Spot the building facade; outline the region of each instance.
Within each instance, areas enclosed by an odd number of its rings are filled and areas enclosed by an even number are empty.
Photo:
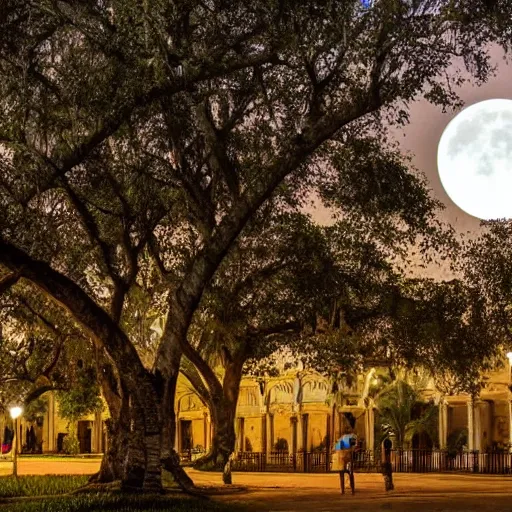
[[[375,449],[376,437],[375,426],[378,415],[374,402],[368,393],[371,381],[375,376],[377,369],[372,368],[357,377],[351,385],[342,390],[342,398],[335,401],[332,394],[332,384],[324,377],[314,372],[294,370],[283,371],[280,376],[263,379],[247,377],[242,380],[236,415],[237,452],[277,452],[295,453],[323,451],[345,432],[356,432],[361,448],[369,450]],[[419,391],[425,400],[433,401],[438,407],[438,435],[436,442],[437,448],[446,448],[449,437],[454,432],[465,430],[467,434],[466,449],[471,450],[486,451],[494,448],[512,445],[512,395],[510,391],[510,364],[488,375],[487,384],[476,401],[466,395],[444,396],[436,389],[432,381],[427,382]],[[208,450],[212,441],[212,426],[209,411],[184,378],[180,377],[176,400],[177,426],[176,451],[194,457]],[[59,416],[57,400],[49,393],[47,409],[43,417],[31,423],[22,417],[19,423],[18,447],[20,451],[27,450],[48,453],[63,452],[64,437],[68,434],[68,422]],[[105,407],[105,411],[82,418],[75,426],[81,453],[102,453],[107,445],[105,422],[109,413]],[[0,433],[13,428],[12,420],[6,415],[0,417]]]
[[[288,371],[275,378],[263,380],[244,378],[241,386],[236,416],[237,452],[263,452],[282,451],[292,453],[321,451],[344,433],[353,432],[357,435],[361,448],[368,450],[375,449],[376,435],[375,428],[378,411],[374,402],[367,392],[377,369],[373,368],[358,377],[352,385],[342,390],[342,399],[335,402],[332,395],[332,384],[324,377],[314,372]],[[438,435],[434,443],[436,448],[445,449],[451,434],[464,431],[467,437],[464,448],[471,451],[485,451],[512,446],[512,394],[510,390],[510,366],[508,362],[503,369],[492,372],[487,377],[486,385],[476,401],[466,394],[447,396],[436,390],[433,380],[429,380],[419,391],[424,400],[433,402],[438,408]],[[189,451],[199,454],[209,449],[212,437],[212,429],[208,409],[183,379],[178,388],[176,407],[178,425],[176,443],[176,450],[181,453]]]
[[[68,421],[59,416],[58,403],[53,394],[50,392],[44,395],[47,399],[47,409],[45,413],[34,421],[29,421],[22,415],[17,422],[19,430],[17,438],[18,452],[23,453],[62,453],[64,449],[64,440],[68,432]],[[75,425],[79,446],[79,452],[82,454],[103,453],[107,445],[105,420],[109,417],[105,407],[104,412],[100,412],[81,418]],[[14,423],[7,413],[0,416],[0,431],[5,438],[5,429],[14,430]]]

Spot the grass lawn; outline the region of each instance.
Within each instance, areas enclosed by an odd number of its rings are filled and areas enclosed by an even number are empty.
[[[10,502],[2,505],[0,499],[0,512],[74,512],[105,511],[128,512],[211,512],[241,512],[243,509],[230,507],[208,500],[189,499],[184,497],[166,497],[158,495],[130,496],[115,494],[99,493],[101,494],[82,494],[71,496],[54,497],[37,500],[26,500],[15,502]]]
[[[61,475],[63,476],[40,476],[0,477],[0,512],[73,512],[104,511],[143,512],[164,511],[181,512],[239,512],[243,509],[230,507],[204,499],[193,499],[177,493],[170,495],[124,495],[118,492],[95,492],[72,495],[66,495],[87,483],[88,476],[83,476]],[[171,482],[163,481],[167,488],[172,488]]]
[[[59,476],[20,476],[17,478],[10,476],[0,477],[0,498],[25,497],[32,496],[32,497],[63,494],[71,492],[86,484],[89,477],[80,475],[63,475]]]

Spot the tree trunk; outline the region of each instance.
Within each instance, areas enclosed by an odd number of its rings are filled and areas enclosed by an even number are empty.
[[[162,416],[163,424],[161,444],[161,459],[163,468],[171,473],[176,483],[184,490],[188,492],[192,491],[194,487],[194,483],[184,470],[180,463],[179,455],[174,448],[176,435],[175,395],[178,376],[178,371],[164,383],[164,391],[162,401]],[[179,369],[179,359],[177,363]]]
[[[146,471],[146,454],[144,424],[144,412],[135,398],[130,397],[129,422],[128,443],[123,452],[124,456],[122,482],[122,490],[127,491],[139,491],[143,489]]]
[[[211,404],[211,413],[213,432],[212,445],[208,454],[197,461],[194,467],[201,468],[214,468],[223,471],[223,481],[226,485],[232,483],[230,458],[235,450],[236,438],[235,428],[236,410],[242,374],[244,359],[241,354],[234,362],[227,363],[222,390],[222,396],[212,397]]]
[[[102,379],[102,388],[110,410],[111,417],[107,422],[109,441],[109,447],[103,458],[99,473],[91,478],[91,482],[104,483],[116,481],[121,481],[121,487],[123,491],[138,492],[145,491],[152,492],[161,490],[161,468],[160,453],[161,431],[152,425],[160,425],[159,418],[160,412],[158,406],[153,411],[140,405],[142,388],[137,398],[129,394],[128,390],[123,381],[113,393],[113,388]],[[149,393],[154,392],[151,386]],[[147,426],[153,426],[151,431]],[[104,375],[109,372],[102,371]]]
[[[212,441],[212,459],[216,467],[223,470],[223,482],[226,484],[232,484],[230,457],[235,450],[236,438],[235,427],[236,407],[237,403],[224,399],[218,401],[214,400],[215,405],[212,411],[212,419],[214,427],[214,433]]]
[[[106,422],[108,441],[108,449],[103,456],[99,472],[91,477],[90,483],[110,483],[116,481],[121,481],[123,476],[123,453],[126,448],[128,441],[128,429],[120,425],[118,420],[109,418]]]
[[[109,408],[110,418],[106,420],[108,448],[103,457],[99,472],[90,478],[89,483],[109,483],[123,480],[124,455],[129,439],[129,401],[127,391],[122,385],[113,367],[103,354],[103,350],[96,346],[96,359],[99,379],[103,395]]]
[[[89,482],[94,483],[108,483],[120,480],[122,490],[126,492],[152,492],[161,490],[160,433],[150,437],[145,433],[144,418],[144,411],[137,405],[135,400],[124,394],[123,405],[119,412],[118,417],[107,420],[107,425],[109,440],[109,447],[102,460],[99,473],[93,476]]]
[[[156,379],[161,406],[162,434],[161,436],[160,455],[163,468],[171,473],[176,483],[185,491],[193,494],[194,483],[181,466],[179,456],[175,451],[176,423],[175,405],[176,387],[179,374],[180,363],[182,356],[181,339],[186,338],[188,326],[191,320],[191,314],[185,314],[174,295],[170,303],[170,309],[153,371]]]
[[[124,473],[124,455],[129,442],[129,412],[128,401],[126,398],[119,413],[114,418],[111,410],[111,418],[107,419],[106,422],[108,441],[108,448],[103,457],[99,472],[90,479],[90,483],[108,483],[122,480]]]
[[[155,440],[146,436],[145,410],[139,404],[141,400],[129,395],[128,387],[124,379],[126,372],[121,376],[102,352],[101,348],[97,347],[96,354],[98,373],[103,395],[108,405],[111,416],[107,423],[109,446],[102,460],[99,473],[90,478],[90,483],[108,483],[121,480],[121,489],[128,491],[140,491],[144,488],[149,491],[158,490],[161,486],[159,455],[159,439],[157,449],[158,455],[155,461]],[[159,411],[151,411],[157,415]]]

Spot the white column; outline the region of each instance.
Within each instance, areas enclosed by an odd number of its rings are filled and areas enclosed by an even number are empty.
[[[512,452],[512,400],[508,399],[508,405],[509,425],[509,450],[511,454]]]
[[[207,453],[208,449],[208,416],[206,412],[204,412],[203,415],[203,448]]]
[[[297,452],[301,451],[307,451],[305,450],[304,450],[303,441],[303,419],[302,414],[298,414],[297,419]]]
[[[301,434],[302,438],[301,441],[301,445],[303,449],[305,452],[309,452],[311,448],[310,445],[310,417],[308,413],[307,418],[307,423],[305,426],[304,421],[304,415],[302,416],[301,429]]]
[[[181,448],[180,442],[181,432],[181,426],[179,414],[176,415],[175,440],[175,451],[180,454]]]
[[[447,404],[445,400],[441,398],[439,405],[438,423],[439,433],[439,445],[440,449],[445,449],[447,445],[448,427],[448,409]]]
[[[48,403],[48,435],[47,446],[46,448],[48,452],[54,452],[56,449],[55,419],[55,399],[53,393],[50,393]]]
[[[477,401],[474,405],[474,450],[481,451],[482,445],[482,420],[481,422],[482,410],[481,403]]]
[[[474,438],[475,440],[474,433],[474,402],[470,399],[467,403],[467,407],[468,439],[468,450],[472,451],[475,449],[474,444]]]
[[[366,450],[374,450],[374,429],[375,415],[373,407],[373,404],[369,404],[371,405],[366,409],[365,416],[365,432]]]
[[[297,420],[296,416],[291,416],[290,419],[290,431],[288,444],[289,452],[290,454],[294,453],[294,438],[298,441],[296,437],[297,431]]]
[[[102,424],[102,415],[101,411],[96,411],[94,421],[94,426],[92,430],[92,453],[102,453],[102,435],[103,431]]]
[[[266,447],[267,461],[270,461],[270,455],[273,450],[273,417],[271,413],[267,411],[266,426],[266,430],[267,434],[266,437]]]
[[[214,433],[214,428],[213,423],[210,416],[208,418],[208,449],[210,449],[212,445]]]
[[[266,443],[267,429],[267,416],[265,411],[262,411],[260,428],[261,430],[261,438],[260,447],[258,451],[265,453],[267,447]]]

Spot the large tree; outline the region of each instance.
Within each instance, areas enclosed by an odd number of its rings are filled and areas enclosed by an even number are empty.
[[[214,431],[210,453],[196,463],[201,466],[208,465],[224,468],[235,447],[235,415],[242,373],[248,360],[258,361],[266,357],[283,345],[314,329],[317,316],[326,311],[340,284],[332,256],[323,229],[314,225],[306,215],[288,211],[275,214],[268,205],[266,214],[259,215],[239,239],[207,288],[191,328],[190,340],[201,359],[196,358],[197,369],[185,357],[182,363],[182,371],[211,410]]]
[[[485,45],[495,41],[506,42],[508,26],[497,31],[493,20],[509,16],[509,4],[482,1],[380,0],[369,10],[358,1],[326,2],[175,2],[161,0],[151,5],[137,1],[45,1],[28,4],[12,0],[2,3],[0,51],[0,155],[0,265],[45,293],[70,316],[108,357],[102,382],[117,431],[131,427],[133,432],[121,474],[114,475],[132,487],[159,488],[162,463],[186,484],[174,455],[174,395],[181,354],[200,367],[200,357],[186,334],[204,291],[237,238],[262,205],[274,195],[299,201],[323,174],[337,176],[349,211],[356,205],[375,218],[384,213],[408,224],[422,219],[426,236],[432,220],[424,187],[403,165],[377,166],[369,159],[350,158],[361,146],[380,155],[380,145],[367,143],[383,132],[383,119],[388,124],[406,122],[408,104],[419,96],[444,107],[459,103],[453,88],[465,77],[451,66],[462,63],[477,82],[485,81],[491,71]],[[140,258],[149,253],[166,288],[167,320],[152,369],[144,365],[122,322],[127,302],[143,271]],[[418,209],[405,209],[401,198],[417,199]]]
[[[239,388],[243,370],[256,374],[268,366],[276,352],[284,348],[292,351],[296,362],[329,376],[341,391],[345,381],[374,365],[400,366],[411,369],[421,368],[428,376],[435,377],[443,393],[465,392],[474,393],[481,384],[481,374],[493,367],[499,340],[492,332],[492,320],[486,312],[477,290],[458,281],[438,282],[424,278],[409,278],[401,267],[407,263],[397,256],[406,255],[412,233],[403,231],[383,216],[379,220],[380,225],[387,224],[388,229],[374,229],[360,217],[356,226],[346,218],[325,229],[315,225],[303,214],[288,212],[269,217],[270,203],[242,234],[207,288],[191,328],[189,339],[201,357],[196,369],[186,358],[182,360],[182,371],[211,411],[214,432],[211,450],[197,465],[212,464],[223,467],[235,448],[234,422]],[[444,232],[445,240],[454,248],[450,232]]]
[[[503,348],[509,350],[512,346],[512,320],[511,315],[512,293],[512,221],[508,220],[483,222],[481,234],[477,237],[466,238],[463,242],[460,256],[456,262],[456,268],[468,283],[477,290],[482,302],[482,307],[492,320],[492,332],[501,338]]]

